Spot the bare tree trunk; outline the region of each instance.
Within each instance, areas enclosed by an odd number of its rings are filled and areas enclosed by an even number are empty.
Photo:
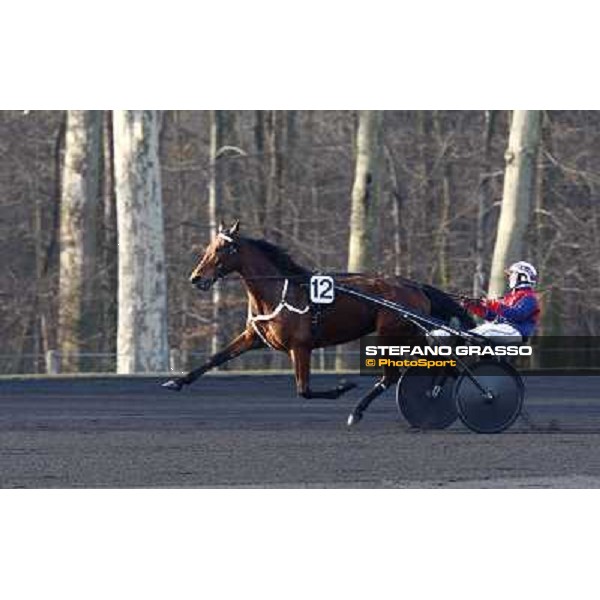
[[[271,230],[270,237],[277,243],[282,242],[282,222],[284,190],[284,168],[283,149],[284,129],[284,111],[268,111],[266,124],[268,161],[267,198],[267,205],[268,217]]]
[[[440,156],[438,160],[441,162],[442,177],[441,186],[441,212],[438,223],[434,246],[436,254],[431,276],[432,281],[435,270],[437,273],[437,281],[442,288],[448,287],[450,278],[448,270],[447,250],[449,231],[449,223],[451,196],[451,178],[450,165],[447,158],[448,150],[448,144],[443,132],[441,116],[438,111],[434,111],[433,120],[433,129],[438,147],[440,148]]]
[[[534,177],[537,154],[540,138],[541,111],[514,111],[511,126],[508,149],[505,156],[506,162],[502,207],[498,225],[490,278],[489,295],[493,297],[500,296],[505,289],[504,270],[510,263],[520,259],[523,251],[523,240],[529,221],[533,197]]]
[[[545,245],[550,237],[550,233],[546,227],[546,204],[551,196],[557,174],[557,169],[555,165],[545,160],[545,150],[554,156],[554,150],[552,126],[547,114],[543,112],[541,123],[542,130],[540,144],[537,159],[534,220],[533,224],[534,232],[534,263],[539,270],[545,272],[546,263],[545,256]],[[556,335],[556,322],[555,316],[556,310],[553,306],[553,290],[549,287],[539,298],[541,317],[536,330],[537,336]],[[539,353],[536,353],[535,357],[539,358]],[[596,235],[594,239],[600,239]]]
[[[495,111],[485,110],[485,117],[483,143],[483,172],[480,178],[478,193],[478,204],[476,226],[475,255],[475,270],[473,282],[473,297],[480,297],[484,291],[484,257],[486,253],[486,238],[485,234],[488,211],[489,178],[491,141],[494,128],[495,115]]]
[[[381,111],[359,111],[356,141],[356,153],[355,174],[352,192],[348,260],[348,272],[361,272],[366,270],[370,267],[371,251],[374,246],[372,220],[376,209],[377,193],[377,172],[381,141],[381,128],[382,116]],[[352,366],[352,361],[344,361],[340,349],[336,354],[336,369],[344,370]],[[357,347],[351,344],[344,348],[348,350]]]
[[[297,181],[296,172],[295,155],[298,138],[298,133],[296,125],[297,117],[297,111],[285,111],[283,150],[281,158],[282,166],[280,184],[280,194],[282,201],[282,211],[281,224],[282,230],[286,231],[287,236],[291,230],[292,240],[298,240],[300,225],[300,215],[302,210],[302,206],[292,194],[293,182]],[[284,216],[288,217],[287,221]]]
[[[348,263],[348,271],[363,271],[369,267],[369,252],[372,240],[369,225],[376,203],[377,165],[380,147],[381,127],[382,116],[381,111],[360,111],[359,116],[356,145],[356,158],[355,175],[352,193]]]
[[[240,158],[246,154],[242,147],[238,111],[217,111],[221,114],[220,124],[221,134],[219,138],[219,146],[217,150],[220,157],[222,156],[221,165],[218,170],[221,182],[223,207],[227,206],[227,211],[221,216],[227,220],[234,221],[241,218],[244,213],[244,206],[241,199],[246,195],[243,189],[244,174]]]
[[[36,291],[31,305],[33,345],[33,351],[35,355],[58,347],[58,319],[54,317],[52,303],[52,276],[55,258],[59,253],[60,240],[61,196],[63,169],[63,154],[65,142],[68,111],[61,111],[62,115],[53,142],[53,191],[51,211],[49,216],[43,216],[42,209],[44,204],[36,193],[33,224],[35,233],[36,279],[35,283]],[[43,242],[44,233],[49,233],[50,238],[45,248]],[[37,166],[33,177],[34,187],[37,190]],[[39,372],[39,361],[34,358],[34,371]],[[19,354],[16,358],[19,362],[21,358]]]
[[[267,205],[269,228],[269,237],[276,243],[282,243],[284,227],[284,212],[286,172],[287,168],[285,157],[286,143],[287,116],[285,111],[272,110],[267,112],[266,127],[266,133],[268,160],[269,166],[267,184]],[[284,354],[279,352],[271,354],[271,368],[276,369],[284,368],[286,358]]]
[[[266,234],[267,209],[267,186],[265,182],[267,179],[265,167],[265,111],[255,111],[254,137],[255,149],[258,156],[257,199],[257,225],[264,235]]]
[[[416,111],[416,126],[418,134],[417,148],[419,159],[417,165],[420,181],[414,198],[411,199],[412,210],[410,224],[407,228],[409,237],[410,251],[408,255],[408,263],[407,276],[412,277],[430,279],[433,273],[424,266],[434,264],[435,260],[434,245],[419,243],[419,236],[424,234],[431,235],[430,219],[435,210],[435,181],[436,153],[439,149],[435,147],[433,139],[433,111],[424,111]],[[422,227],[423,222],[428,224],[426,228]]]
[[[222,130],[222,111],[210,110],[210,117],[209,172],[209,200],[208,205],[209,211],[209,226],[210,240],[217,236],[219,212],[221,209],[222,193],[222,187],[218,179],[217,164],[218,152],[221,144]],[[222,346],[220,332],[220,311],[222,299],[222,292],[220,283],[216,282],[213,286],[211,291],[212,297],[212,324],[211,347],[211,354],[217,353]]]
[[[102,136],[102,144],[103,150],[102,165],[103,169],[102,176],[102,232],[103,236],[102,251],[103,274],[102,279],[102,339],[99,347],[104,352],[112,354],[116,352],[117,304],[117,233],[116,208],[114,182],[114,163],[112,117],[112,111],[103,111]]]
[[[117,359],[117,372],[128,373],[169,370],[169,352],[167,338],[167,310],[163,220],[158,149],[159,133],[159,115],[157,111],[113,111],[113,120],[119,259]]]
[[[402,215],[402,203],[403,195],[400,187],[400,183],[393,155],[386,145],[385,152],[392,189],[390,195],[393,230],[394,271],[396,276],[400,276],[402,271],[401,254],[402,256],[401,243]]]
[[[450,185],[450,167],[446,162],[443,167],[442,188],[442,209],[439,223],[437,244],[438,258],[438,277],[439,283],[442,288],[447,288],[450,282],[450,279],[447,256],[447,242],[449,235],[449,222],[451,198]]]
[[[35,262],[36,288],[31,316],[31,323],[32,331],[34,372],[39,373],[40,362],[39,358],[42,352],[40,335],[41,331],[39,316],[40,308],[40,297],[42,293],[43,286],[42,277],[42,262],[43,258],[42,237],[42,219],[41,202],[37,195],[35,199],[34,220],[35,252]]]
[[[187,237],[187,225],[188,219],[195,220],[195,216],[190,210],[190,201],[186,196],[187,178],[187,171],[184,166],[189,151],[187,146],[188,140],[182,122],[183,111],[175,110],[172,114],[172,120],[175,130],[175,153],[178,172],[176,177],[175,190],[180,219],[177,229],[179,248],[189,247],[189,241]],[[184,370],[188,368],[187,361],[189,354],[189,339],[187,335],[189,314],[189,296],[187,290],[189,282],[182,276],[173,286],[171,294],[179,305],[179,309],[176,322],[177,332],[176,342],[170,341],[175,350],[179,350],[180,366]],[[158,145],[166,134],[166,126],[162,127]],[[163,123],[167,122],[163,116]]]
[[[62,371],[76,371],[79,367],[79,355],[93,327],[93,312],[91,308],[96,248],[96,210],[99,198],[100,135],[101,111],[69,111],[67,119],[66,144],[61,203],[59,315],[59,347],[62,357]]]

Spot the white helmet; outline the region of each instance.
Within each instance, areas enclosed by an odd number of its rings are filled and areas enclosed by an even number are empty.
[[[506,273],[509,277],[509,287],[511,290],[521,287],[525,287],[534,286],[537,282],[537,271],[533,265],[524,261],[520,261],[511,265],[506,271]]]

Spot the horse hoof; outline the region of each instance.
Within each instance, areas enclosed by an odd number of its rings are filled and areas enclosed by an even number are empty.
[[[162,387],[171,390],[175,391],[179,391],[182,389],[183,385],[180,381],[173,379],[162,384]]]
[[[352,412],[348,417],[347,422],[347,427],[351,427],[357,424],[362,418],[362,414],[360,413],[356,413]]]

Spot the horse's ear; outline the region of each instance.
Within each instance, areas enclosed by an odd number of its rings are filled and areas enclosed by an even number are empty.
[[[237,219],[231,227],[229,231],[232,234],[237,234],[239,231],[240,223],[239,219],[238,221]]]

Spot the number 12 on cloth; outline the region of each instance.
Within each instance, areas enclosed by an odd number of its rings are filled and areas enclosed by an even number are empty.
[[[312,303],[321,304],[330,304],[334,302],[335,298],[334,281],[331,276],[319,275],[315,275],[311,277],[310,284],[310,299]]]

